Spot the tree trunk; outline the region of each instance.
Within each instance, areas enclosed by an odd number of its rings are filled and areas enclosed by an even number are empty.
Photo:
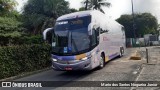
[[[85,10],[88,10],[88,0],[86,0],[86,3]]]

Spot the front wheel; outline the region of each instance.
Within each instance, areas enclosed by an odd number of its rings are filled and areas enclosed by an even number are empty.
[[[100,63],[99,68],[102,69],[105,65],[105,59],[103,55],[101,55],[100,59]]]

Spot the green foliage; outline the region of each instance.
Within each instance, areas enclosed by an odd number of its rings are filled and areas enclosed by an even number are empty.
[[[156,34],[157,32],[158,23],[157,20],[152,14],[148,13],[144,13],[140,14],[135,14],[135,27],[134,25],[136,37],[142,37],[146,34]],[[125,27],[126,31],[126,37],[129,38],[134,38],[133,23],[133,16],[131,15],[121,15],[121,17],[116,20]]]
[[[86,9],[94,9],[99,10],[104,13],[105,13],[102,8],[103,7],[110,7],[111,3],[107,2],[106,1],[106,0],[86,0],[81,3],[85,4],[89,4],[88,5],[87,7],[89,7]],[[86,2],[88,1],[88,3]]]
[[[0,16],[3,16],[8,13],[14,10],[14,8],[17,4],[18,3],[14,0],[0,0]]]
[[[79,11],[85,11],[85,9],[86,8],[83,7],[79,8]]]
[[[1,17],[11,17],[17,19],[19,21],[21,17],[21,15],[18,11],[14,10],[12,11],[11,11],[5,14],[6,15]]]
[[[19,37],[21,34],[21,32],[24,28],[21,27],[22,23],[18,21],[17,20],[16,18],[12,17],[0,17],[0,36],[6,36],[15,37]]]
[[[41,44],[45,41],[43,41],[43,37],[41,35],[31,36],[30,36],[23,35],[18,37],[4,36],[0,36],[0,46],[5,46],[18,45],[22,45],[27,44],[28,45],[37,44]]]
[[[79,11],[73,8],[71,8],[70,11],[71,13],[75,12]]]
[[[28,0],[27,4],[24,6],[23,17],[24,26],[29,30],[27,31],[35,34],[42,33],[43,30],[49,27],[53,27],[54,24],[56,19],[60,16],[66,14],[66,13],[70,13],[72,11],[69,8],[69,3],[67,1],[63,0]]]
[[[50,46],[45,44],[40,44],[38,45],[30,45],[14,46],[0,47],[0,79],[1,79],[13,76],[26,72],[28,72],[45,68],[45,67],[49,67],[50,65]]]
[[[41,44],[45,41],[43,41],[43,37],[41,35],[37,35],[35,36],[25,36],[21,38],[21,41],[23,41],[22,45],[23,44],[31,44],[29,45],[34,44]]]

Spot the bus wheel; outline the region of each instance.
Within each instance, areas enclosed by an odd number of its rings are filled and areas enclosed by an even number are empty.
[[[105,65],[105,59],[103,55],[101,55],[100,59],[100,63],[99,68],[102,69]]]
[[[124,54],[124,48],[122,47],[121,46],[120,51],[119,57],[122,57]]]

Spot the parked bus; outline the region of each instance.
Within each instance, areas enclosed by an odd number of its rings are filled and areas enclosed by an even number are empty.
[[[124,27],[104,14],[99,11],[95,10],[90,10],[92,11],[85,11],[77,12],[61,16],[56,21],[56,23],[54,27],[52,41],[52,54],[51,52],[52,60],[52,65],[53,69],[58,70],[89,70],[93,69],[97,67],[102,68],[105,66],[105,62],[107,62],[112,59],[118,56],[123,56],[125,48],[125,34]]]

